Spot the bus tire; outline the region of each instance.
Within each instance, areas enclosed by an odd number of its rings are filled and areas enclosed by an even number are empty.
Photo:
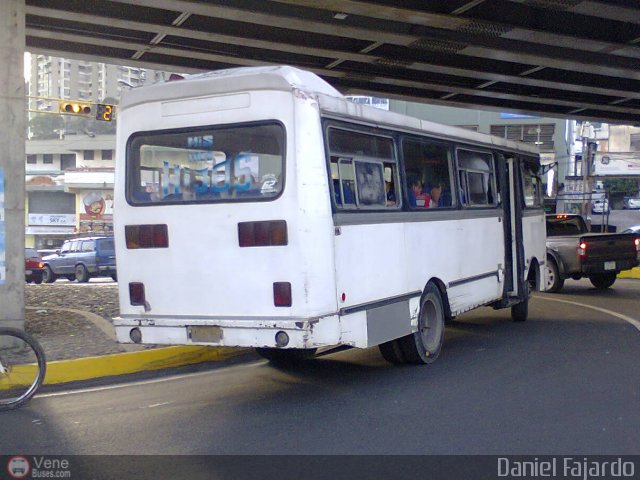
[[[593,286],[598,289],[605,289],[611,287],[615,283],[617,276],[616,272],[606,272],[608,273],[593,274],[588,277]]]
[[[564,284],[564,279],[560,275],[558,265],[552,257],[548,257],[545,265],[546,271],[546,291],[553,293],[559,292],[562,288]]]
[[[445,312],[441,293],[437,286],[430,282],[425,289],[421,299],[418,321],[418,331],[412,334],[398,340],[402,351],[402,357],[406,363],[419,364],[431,364],[438,358],[443,344],[445,328],[444,324]]]
[[[530,289],[529,283],[528,281],[523,283],[525,291],[525,299],[519,303],[512,306],[511,309],[511,317],[514,322],[523,322],[527,320],[528,316],[529,293]]]
[[[314,348],[310,349],[289,349],[267,348],[255,348],[256,352],[262,357],[276,364],[293,364],[313,358],[317,349]]]
[[[384,359],[388,362],[394,364],[401,364],[406,363],[402,354],[402,350],[398,340],[393,340],[380,344],[378,347]]]

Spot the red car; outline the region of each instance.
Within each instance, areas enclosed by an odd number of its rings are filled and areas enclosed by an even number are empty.
[[[32,283],[38,284],[42,283],[43,279],[44,265],[41,260],[39,253],[33,248],[25,248],[25,279],[27,283],[34,282]]]

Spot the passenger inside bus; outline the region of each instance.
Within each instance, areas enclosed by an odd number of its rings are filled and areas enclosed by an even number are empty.
[[[423,183],[419,179],[415,179],[411,184],[411,187],[409,191],[409,203],[412,208],[429,208],[430,203],[431,199],[430,195],[425,194],[423,190]]]

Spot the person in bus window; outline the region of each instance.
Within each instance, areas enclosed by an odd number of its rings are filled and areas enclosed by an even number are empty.
[[[410,191],[409,192],[409,200],[411,208],[429,208],[430,202],[430,196],[425,194],[423,191],[423,183],[417,179],[412,182]]]
[[[429,196],[430,196],[429,208],[436,208],[441,207],[442,195],[442,184],[438,182],[431,187]]]

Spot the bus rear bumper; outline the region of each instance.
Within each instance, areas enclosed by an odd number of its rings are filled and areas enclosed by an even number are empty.
[[[164,344],[169,345],[205,345],[231,347],[253,347],[306,349],[341,346],[366,348],[408,335],[416,331],[420,297],[412,294],[410,298],[404,298],[399,301],[364,310],[359,308],[354,311],[342,311],[310,318],[255,318],[184,317],[125,315],[114,319],[117,340],[122,343]]]
[[[159,344],[174,345],[204,345],[226,347],[272,347],[305,349],[339,345],[361,346],[341,335],[340,318],[337,314],[313,319],[298,319],[202,320],[159,318],[115,318],[114,323],[117,341],[123,343]]]

